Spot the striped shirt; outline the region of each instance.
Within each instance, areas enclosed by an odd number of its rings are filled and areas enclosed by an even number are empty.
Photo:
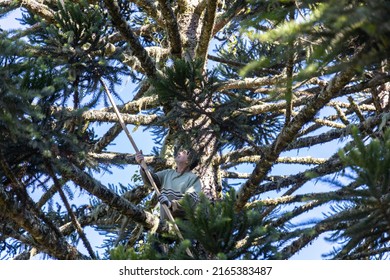
[[[181,209],[179,202],[186,194],[190,196],[194,202],[194,206],[199,199],[198,195],[201,190],[201,183],[198,176],[191,172],[179,173],[172,169],[162,170],[164,171],[155,172],[161,184],[161,194],[166,195],[172,204],[172,214],[176,217],[175,212],[179,213]],[[167,219],[164,211],[160,211],[161,219]]]

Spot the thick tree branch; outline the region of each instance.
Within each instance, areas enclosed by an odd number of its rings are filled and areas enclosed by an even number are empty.
[[[245,0],[239,0],[234,2],[233,7],[225,7],[226,11],[226,12],[221,13],[217,16],[216,20],[212,34],[212,36],[214,36],[230,22],[236,17],[240,17],[239,16],[244,14],[246,9],[247,3]]]
[[[286,109],[287,103],[285,100],[273,103],[264,103],[246,107],[247,108],[240,109],[233,111],[229,117],[236,117],[243,114],[248,115],[256,115],[264,113],[279,112]],[[292,102],[292,106],[301,106],[305,104],[310,98],[308,97],[300,97],[302,98],[296,99]]]
[[[178,7],[178,11],[181,13],[183,13],[187,10],[189,5],[188,0],[178,0],[177,3]]]
[[[275,163],[286,164],[291,164],[310,165],[315,165],[324,163],[327,160],[324,158],[314,158],[310,156],[305,156],[307,157],[279,157],[276,161]],[[226,169],[241,163],[256,163],[260,161],[261,161],[261,156],[257,155],[252,155],[250,156],[243,156],[235,160],[231,160],[231,161],[223,167],[226,168]]]
[[[54,20],[54,14],[52,10],[46,5],[41,2],[43,1],[39,1],[29,0],[28,1],[22,0],[0,0],[0,6],[3,7],[14,6],[15,8],[18,7],[23,7],[25,8],[34,14],[38,15],[50,23]]]
[[[314,136],[310,136],[299,138],[294,141],[286,147],[286,151],[289,150],[298,149],[306,147],[311,147],[318,144],[329,142],[333,140],[348,136],[351,132],[351,128],[354,126],[358,127],[360,131],[364,131],[368,133],[376,126],[380,123],[383,118],[388,114],[383,113],[366,119],[364,123],[356,124],[352,123],[344,128],[340,129],[332,129],[328,131],[318,135]]]
[[[202,59],[202,61],[206,61],[207,54],[208,52],[208,48],[210,44],[210,41],[212,37],[212,33],[214,26],[215,19],[217,6],[220,1],[218,0],[207,0],[207,4],[203,21],[201,34],[195,53],[196,51],[196,57]]]
[[[145,73],[148,74],[144,71],[146,71],[143,67],[141,62],[134,52],[134,51],[131,47],[130,51],[127,47],[122,53],[123,55],[122,62],[131,68],[132,68],[133,71],[137,71],[141,73]],[[165,48],[154,46],[156,47],[145,47],[144,50],[151,60],[158,61],[168,57],[170,53],[170,49],[169,48]]]
[[[84,121],[103,122],[113,122],[118,123],[118,118],[116,114],[114,113],[107,112],[103,112],[99,110],[90,110],[85,112],[81,115],[81,116]],[[125,124],[144,125],[149,125],[158,120],[158,116],[156,115],[137,115],[125,114],[121,114]]]
[[[158,219],[153,215],[137,207],[122,197],[111,191],[98,181],[75,166],[69,163],[67,167],[59,167],[60,172],[62,173],[64,177],[71,180],[84,189],[98,198],[111,207],[115,209],[122,214],[132,219],[136,222],[142,225],[148,229],[157,228],[159,223]]]
[[[335,77],[327,88],[319,95],[311,99],[308,103],[300,112],[284,129],[279,135],[272,145],[271,149],[266,152],[263,160],[257,164],[253,171],[251,176],[243,185],[238,193],[237,208],[241,209],[253,194],[258,185],[264,178],[280,154],[296,136],[302,126],[312,119],[319,110],[324,106],[333,98],[339,95],[341,90],[350,80],[354,75],[356,71],[352,68],[349,68]]]
[[[98,161],[102,163],[125,164],[139,164],[135,161],[135,157],[134,154],[121,153],[117,153],[111,152],[104,153],[100,152],[102,153],[89,153],[88,155],[92,157]],[[167,159],[162,159],[158,157],[152,156],[145,156],[144,161],[149,165],[154,166],[158,165],[159,166],[163,165],[167,167],[172,166],[173,166],[174,162],[173,158],[169,160]]]
[[[333,155],[327,161],[320,165],[311,169],[306,170],[295,175],[281,177],[278,179],[271,182],[260,185],[257,189],[252,195],[259,195],[259,194],[275,190],[279,190],[282,188],[294,185],[302,185],[309,181],[313,179],[312,177],[314,173],[316,177],[320,177],[340,171],[344,167],[338,156],[338,152]],[[364,123],[360,124],[359,129],[364,133],[368,134],[372,133],[373,128],[379,124],[383,117],[384,116],[377,116],[368,120]],[[350,148],[351,144],[350,143],[345,146]],[[337,192],[333,193],[337,195]],[[281,198],[282,200],[286,198]],[[250,204],[247,206],[250,207]],[[255,204],[258,202],[254,202]]]
[[[173,11],[169,1],[163,0],[158,0],[159,6],[165,22],[165,28],[168,35],[170,45],[171,49],[170,53],[174,56],[177,57],[181,57],[181,52],[182,50],[180,34],[178,25],[176,17]]]
[[[113,1],[105,0],[105,4],[107,8],[112,19],[113,24],[118,29],[129,44],[134,54],[140,62],[142,67],[149,78],[155,77],[157,71],[156,70],[154,62],[152,60],[131,29],[128,25],[126,21],[121,17],[121,12],[118,5],[117,1]]]
[[[342,129],[332,129],[328,131],[318,135],[299,138],[295,140],[286,147],[284,151],[287,151],[309,147],[329,142],[350,135],[352,126],[357,126],[359,130],[368,133],[370,133],[374,127],[378,125],[385,116],[386,118],[386,112],[366,119],[364,123],[356,124],[353,123],[349,125]],[[245,162],[242,158],[247,158],[252,156],[257,153],[254,148],[250,147],[244,147],[246,148],[239,149],[232,152],[227,153],[219,158],[215,158],[215,163],[219,164],[238,163]],[[261,149],[264,153],[271,148],[271,145],[261,147]],[[231,176],[239,176],[237,175],[231,174]],[[225,166],[231,166],[231,164]]]
[[[156,1],[148,0],[133,0],[128,2],[133,2],[137,4],[142,10],[146,12],[146,14],[150,16],[155,20],[156,20],[158,24],[163,24],[161,14],[157,6],[157,5]]]
[[[221,91],[231,89],[254,89],[263,86],[268,86],[274,83],[274,78],[248,78],[243,80],[233,80],[223,83],[218,90]],[[242,114],[253,115],[269,112],[275,112],[280,111],[286,107],[286,100],[281,100],[283,101],[269,103],[256,101],[262,104],[256,104],[232,112],[231,116],[235,117]],[[339,96],[359,92],[377,85],[381,84],[385,81],[390,78],[390,76],[385,75],[381,75],[367,82],[362,82],[348,87],[339,92]],[[310,100],[311,96],[303,95],[303,96],[293,100],[292,107],[298,107],[304,105]],[[352,112],[352,105],[347,103],[336,101],[331,101],[326,105],[334,107],[337,103],[341,108],[348,108],[348,112]],[[367,111],[374,111],[374,106],[365,104],[357,105],[360,110]],[[318,86],[316,90],[310,89],[315,92],[320,93],[320,89]],[[297,95],[296,91],[293,95]]]
[[[50,164],[47,164],[47,167],[50,174],[57,189],[61,199],[68,213],[68,214],[71,218],[71,220],[77,231],[84,245],[92,259],[96,259],[96,256],[89,241],[86,236],[83,229],[80,224],[80,223],[77,218],[73,212],[70,204],[65,194],[62,189],[62,185],[60,181],[54,173],[54,172]]]
[[[112,112],[107,112],[107,109],[99,110],[89,110],[84,112],[80,115],[79,111],[68,107],[67,108],[59,107],[52,107],[52,112],[56,114],[61,114],[66,117],[80,117],[83,121],[98,122],[114,122],[118,123],[118,118],[116,114]],[[135,115],[126,113],[122,113],[121,115],[123,119],[126,124],[143,125],[149,125],[154,122],[159,120],[159,117],[156,115]]]
[[[249,78],[245,78],[242,80],[230,80],[221,84],[217,90],[218,91],[223,91],[231,89],[256,89],[262,86],[268,86],[274,84],[277,80],[281,78],[281,76],[275,76],[273,77]]]
[[[137,113],[143,109],[148,109],[156,105],[158,101],[158,95],[152,95],[154,96],[143,97],[131,102],[129,102],[123,106],[118,106],[119,110],[124,113]],[[110,128],[101,138],[95,145],[94,150],[96,153],[101,151],[118,136],[122,129],[121,124],[117,123]],[[107,109],[102,109],[102,111],[112,111],[112,108],[105,108]]]
[[[121,133],[122,129],[121,125],[118,123],[116,123],[100,138],[98,142],[95,143],[93,150],[95,152],[99,152],[103,150],[105,148]]]
[[[296,253],[303,248],[312,241],[316,239],[319,235],[326,232],[344,228],[345,225],[342,223],[337,224],[331,223],[324,221],[318,223],[312,228],[302,230],[299,238],[291,243],[291,244],[283,249],[280,259],[288,259],[292,257]]]
[[[78,252],[76,248],[68,244],[64,238],[60,237],[56,234],[44,223],[33,214],[22,204],[15,201],[12,195],[12,192],[7,192],[4,188],[0,187],[0,204],[1,212],[7,217],[15,222],[21,227],[28,231],[34,239],[36,243],[35,246],[40,250],[47,253],[56,258],[61,259],[71,260],[86,259],[86,257],[79,252]]]
[[[327,202],[331,200],[334,201],[340,201],[344,200],[348,201],[355,195],[349,194],[344,190],[337,191],[331,192],[308,193],[296,195],[287,195],[272,199],[263,199],[257,202],[267,206],[274,206],[284,204],[291,204],[295,203],[311,201],[320,202]]]

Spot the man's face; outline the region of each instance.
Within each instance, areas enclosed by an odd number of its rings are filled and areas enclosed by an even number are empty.
[[[181,149],[183,150],[179,150],[176,156],[175,160],[177,163],[181,162],[179,163],[184,163],[188,164],[188,159],[189,155],[187,150]]]

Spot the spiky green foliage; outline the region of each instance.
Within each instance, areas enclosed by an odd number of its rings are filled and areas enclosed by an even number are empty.
[[[176,102],[185,101],[192,102],[196,100],[192,100],[194,92],[198,91],[204,95],[206,94],[204,86],[202,89],[202,83],[205,83],[205,76],[203,76],[201,68],[203,64],[202,60],[197,60],[188,62],[180,59],[173,60],[172,66],[166,67],[164,72],[164,76],[160,76],[152,80],[151,80],[156,92],[159,96],[160,102],[163,104],[170,104],[171,106]]]
[[[148,235],[145,242],[138,242],[135,246],[131,247],[123,245],[115,246],[109,253],[109,259],[114,260],[178,260],[189,260],[194,259],[189,256],[186,250],[194,247],[191,247],[191,241],[187,240],[180,241],[173,239],[166,239],[152,235]],[[193,249],[190,250],[194,251]]]
[[[301,70],[297,78],[303,80],[313,76],[314,72],[332,74],[351,65],[345,61],[359,46],[364,53],[364,58],[358,62],[359,67],[363,68],[374,63],[379,63],[388,56],[390,28],[386,14],[390,11],[386,1],[344,1],[302,1],[299,6],[299,12],[297,13],[293,4],[281,1],[273,1],[274,5],[270,4],[269,12],[259,14],[244,24],[251,26],[260,22],[262,26],[275,23],[276,28],[270,28],[268,32],[258,32],[248,31],[247,35],[273,45],[278,55],[274,57],[274,61],[270,61],[270,56],[264,55],[244,68],[242,73],[261,67],[275,66],[282,61],[287,61],[293,49],[298,60],[306,59],[306,63],[297,65]],[[291,13],[287,21],[281,20]],[[294,43],[294,48],[289,48],[290,43]],[[315,13],[310,13],[310,9],[315,9]],[[290,51],[280,51],[286,48]],[[251,1],[255,3],[262,1]]]
[[[189,122],[193,121],[202,117],[202,115],[207,115],[211,123],[213,129],[218,138],[219,146],[221,150],[227,147],[233,149],[241,148],[248,144],[252,146],[262,143],[267,144],[274,139],[277,132],[281,127],[281,118],[280,114],[259,114],[254,116],[243,114],[233,114],[240,110],[245,111],[245,108],[250,105],[246,98],[257,96],[243,91],[237,91],[233,94],[226,94],[218,89],[223,86],[224,81],[220,79],[222,72],[225,80],[231,76],[220,70],[210,71],[203,73],[203,61],[197,60],[188,62],[181,59],[175,59],[172,64],[164,69],[164,75],[158,75],[158,77],[150,80],[159,99],[169,113],[166,117],[161,119],[161,123],[171,122],[182,135],[177,137],[188,138],[188,133],[194,133],[190,137],[195,138],[204,123],[200,121],[197,128],[195,124],[191,131],[180,132],[180,128]],[[162,136],[161,129],[156,129],[155,133]]]
[[[45,226],[49,226],[58,234],[56,227],[70,222],[69,213],[57,203],[53,202],[51,195],[55,193],[48,183],[52,175],[47,166],[52,165],[62,166],[68,160],[79,166],[85,166],[85,152],[86,142],[93,139],[88,128],[61,113],[53,114],[55,104],[63,102],[63,89],[67,87],[67,83],[57,70],[49,57],[37,57],[30,45],[22,40],[10,40],[5,32],[0,42],[0,75],[2,82],[0,90],[0,139],[0,158],[1,166],[0,170],[1,186],[7,186],[5,195],[13,195],[26,209],[30,209],[42,222],[42,231]],[[17,240],[7,243],[7,234],[1,237],[1,241],[9,254],[16,255],[27,249],[24,244]],[[28,194],[45,190],[49,195],[36,205]],[[75,195],[65,183],[62,190],[71,200]],[[73,234],[69,234],[69,243],[78,244],[78,237]],[[46,216],[37,209],[48,201]],[[14,224],[6,218],[2,217],[1,224]],[[78,206],[74,205],[73,209],[78,211]],[[15,234],[11,230],[9,234]],[[26,232],[22,229],[21,234]]]
[[[262,212],[264,208],[260,206],[254,209],[245,210],[237,212],[235,208],[236,193],[234,189],[231,189],[222,200],[212,202],[202,195],[196,209],[191,209],[189,200],[184,205],[186,212],[186,219],[178,222],[186,237],[192,240],[199,242],[206,252],[221,259],[265,259],[270,258],[276,251],[276,247],[272,243],[277,241],[279,234],[276,228],[270,228],[269,223],[262,216]]]
[[[274,256],[277,251],[276,242],[280,237],[280,233],[277,228],[270,227],[269,222],[262,218],[262,214],[263,208],[259,206],[258,208],[244,211],[236,212],[235,207],[236,194],[233,188],[222,200],[212,202],[203,195],[201,195],[200,200],[195,209],[193,207],[193,203],[187,195],[182,202],[186,214],[184,219],[175,219],[185,239],[181,240],[174,235],[163,236],[149,235],[146,240],[139,241],[133,248],[120,245],[110,252],[110,259],[207,259],[211,258],[216,259],[264,259],[275,258]],[[194,257],[189,256],[185,250],[189,248]]]
[[[44,169],[44,160],[53,157],[54,150],[58,151],[65,147],[72,149],[77,153],[83,146],[74,145],[86,132],[74,129],[74,134],[62,134],[68,124],[66,118],[56,118],[51,115],[51,104],[61,100],[60,93],[65,83],[57,79],[55,71],[48,60],[43,58],[36,58],[22,47],[27,45],[20,41],[12,42],[5,38],[1,40],[2,48],[1,75],[3,81],[0,100],[1,105],[1,152],[11,167],[24,169],[25,175],[33,177]]]
[[[24,15],[23,22],[26,24],[41,24],[41,28],[34,33],[28,36],[36,55],[49,55],[52,66],[56,66],[57,74],[62,76],[63,82],[72,85],[63,91],[64,104],[71,101],[68,98],[73,97],[74,106],[78,108],[84,106],[89,107],[93,107],[100,99],[105,97],[100,87],[99,78],[105,78],[108,82],[112,90],[114,84],[120,83],[123,75],[129,75],[129,71],[125,66],[114,63],[118,59],[118,55],[115,51],[117,47],[120,48],[121,44],[116,45],[108,41],[108,37],[114,32],[106,24],[108,17],[106,12],[98,5],[89,5],[88,1],[85,0],[74,3],[69,1],[64,1],[64,6],[60,3],[54,14],[53,19],[55,23],[49,24],[43,21],[39,22],[31,15]],[[75,89],[78,95],[73,95]]]
[[[335,232],[328,240],[342,243],[330,255],[337,259],[381,259],[389,257],[389,237],[390,223],[389,218],[390,210],[390,129],[386,129],[381,137],[372,139],[369,143],[365,143],[364,138],[358,134],[356,127],[353,132],[353,136],[356,147],[349,152],[340,151],[340,155],[347,168],[347,172],[350,173],[348,177],[354,181],[357,187],[348,190],[348,195],[351,199],[335,209],[333,215],[327,219],[335,223],[343,224],[343,228]]]

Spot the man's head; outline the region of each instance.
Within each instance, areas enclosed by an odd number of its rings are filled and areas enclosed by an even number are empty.
[[[176,154],[175,158],[176,162],[185,162],[187,165],[189,170],[191,170],[195,168],[198,165],[199,161],[199,157],[195,150],[191,148],[180,148],[176,153]]]

